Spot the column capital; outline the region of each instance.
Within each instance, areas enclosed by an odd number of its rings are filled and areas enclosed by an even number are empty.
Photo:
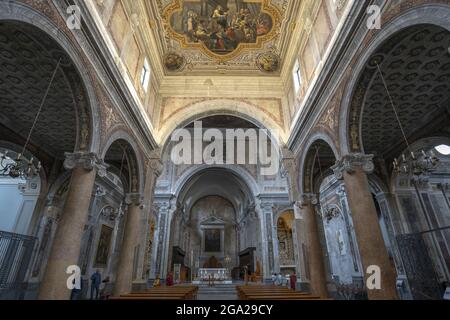
[[[143,198],[140,193],[127,193],[125,197],[125,203],[128,205],[133,205],[138,206],[142,203],[143,199]]]
[[[78,167],[80,167],[88,171],[92,171],[92,170],[96,169],[100,177],[106,177],[108,165],[105,164],[103,160],[100,159],[96,153],[90,152],[86,152],[78,151],[80,152],[69,153],[65,153],[65,160],[63,166],[68,170],[72,170]]]
[[[274,203],[270,201],[261,201],[260,206],[261,210],[266,213],[267,212],[273,212]]]
[[[312,205],[317,205],[319,201],[317,195],[312,193],[305,193],[301,195],[300,196],[300,200],[296,202],[296,207],[297,205],[300,209],[301,208]]]
[[[352,174],[358,169],[362,169],[365,173],[369,174],[373,172],[375,168],[373,160],[374,155],[367,155],[360,153],[353,153],[343,156],[341,160],[336,161],[336,164],[331,168],[334,172],[335,176],[338,180],[342,180],[344,172]]]

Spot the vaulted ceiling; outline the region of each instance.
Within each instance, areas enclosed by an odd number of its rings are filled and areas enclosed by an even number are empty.
[[[371,61],[380,60],[380,69],[385,77],[390,96],[387,92],[380,75],[374,67],[369,67],[361,82],[370,81],[366,92],[361,123],[362,140],[365,152],[381,155],[386,155],[395,150],[403,150],[406,146],[390,100],[391,97],[406,135],[413,142],[425,136],[441,135],[447,136],[449,128],[444,124],[449,122],[450,84],[450,65],[448,49],[450,38],[450,33],[443,29],[428,24],[411,28],[399,33],[391,39],[376,53]]]
[[[51,155],[58,158],[64,158],[64,152],[72,152],[75,147],[77,136],[77,109],[74,97],[83,100],[82,89],[77,88],[81,82],[78,74],[69,58],[59,46],[45,34],[36,28],[22,23],[10,22],[0,22],[0,29],[0,135],[0,139],[9,130],[20,133],[20,137],[15,137],[16,143],[22,144],[32,127],[53,73],[60,58],[61,62],[31,136],[31,143]]]

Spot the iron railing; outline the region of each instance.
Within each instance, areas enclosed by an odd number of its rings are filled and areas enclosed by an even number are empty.
[[[24,282],[29,266],[33,252],[34,246],[37,239],[34,237],[18,234],[8,232],[0,231],[0,291],[20,288]]]
[[[448,255],[447,249],[444,244],[445,239],[442,232],[449,231],[450,227],[443,227],[439,228],[415,233],[398,235],[396,238],[399,249],[413,298],[414,299],[424,300],[435,299],[437,300],[442,299],[444,289],[439,282],[436,270],[435,271],[433,259],[430,254],[433,247],[440,259]],[[442,263],[446,263],[444,260]]]

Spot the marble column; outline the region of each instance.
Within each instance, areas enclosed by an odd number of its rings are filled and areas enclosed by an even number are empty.
[[[312,294],[322,297],[328,297],[328,292],[326,284],[326,277],[324,260],[317,223],[317,215],[314,207],[318,202],[317,196],[313,194],[302,194],[299,207],[304,222],[304,226],[306,242],[306,247],[308,262],[308,272],[310,280],[310,289]]]
[[[117,271],[117,275],[114,288],[114,295],[119,296],[123,294],[131,293],[134,272],[133,268],[137,257],[135,257],[136,247],[139,242],[140,226],[140,219],[141,211],[140,207],[142,200],[140,193],[131,193],[126,195],[125,201],[128,206],[128,212],[127,212],[124,230]]]
[[[166,256],[168,260],[168,244],[169,238],[168,229],[168,225],[170,221],[170,199],[155,199],[154,204],[158,216],[157,231],[157,237],[155,237],[156,250],[154,252],[154,267],[155,277],[159,277],[160,279],[164,279],[166,275],[167,269],[167,265]]]
[[[39,299],[44,300],[62,300],[70,298],[71,291],[67,286],[67,280],[70,275],[66,273],[68,267],[74,265],[78,265],[82,238],[85,226],[88,220],[89,208],[93,189],[97,172],[102,176],[106,175],[106,166],[99,159],[95,153],[78,152],[74,153],[66,154],[66,159],[64,163],[65,168],[72,171],[71,179],[63,212],[57,228],[49,258],[39,291]]]
[[[306,246],[305,241],[304,220],[301,215],[301,211],[299,207],[299,202],[295,202],[294,205],[295,218],[294,223],[293,238],[294,246],[296,261],[297,289],[301,291],[310,291],[309,277],[308,270],[305,259],[306,255],[305,250]]]
[[[272,273],[277,272],[276,268],[275,259],[275,252],[279,251],[274,247],[277,243],[274,238],[274,233],[273,210],[273,202],[266,200],[261,200],[260,208],[263,218],[264,223],[263,228],[264,228],[263,239],[265,246],[267,257],[267,265],[265,266],[264,277],[270,278]]]
[[[261,242],[262,263],[263,273],[264,279],[271,279],[271,272],[269,262],[269,252],[268,243],[267,238],[268,240],[266,225],[266,220],[265,215],[262,209],[260,203],[255,209],[259,218]]]
[[[381,289],[368,289],[368,295],[369,299],[379,300],[384,299],[398,299],[396,287],[396,272],[392,265],[383,239],[375,205],[369,186],[367,174],[372,173],[374,169],[373,159],[373,155],[355,154],[349,154],[340,159],[332,169],[338,179],[344,179],[345,186],[347,191],[348,201],[350,208],[363,267],[364,278],[366,283],[370,274],[367,273],[369,266],[376,266],[380,268],[381,272]]]
[[[153,205],[154,194],[158,177],[161,175],[163,168],[163,164],[160,159],[161,155],[160,149],[152,150],[148,164],[146,175],[144,191],[144,203],[145,209],[144,214],[141,220],[141,225],[144,230],[142,240],[145,246],[141,246],[143,250],[141,279],[145,279],[147,282],[155,277],[152,274],[153,263],[152,257],[155,251],[154,246],[157,241],[154,241],[155,239],[157,229],[155,224],[155,232],[151,240],[150,226],[153,219],[156,215],[154,214]],[[150,247],[150,242],[153,245]]]

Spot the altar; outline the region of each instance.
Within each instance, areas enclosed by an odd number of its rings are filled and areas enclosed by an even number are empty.
[[[198,271],[198,276],[196,280],[192,283],[197,284],[206,283],[212,280],[212,279],[216,282],[220,282],[224,284],[232,284],[232,281],[229,270],[225,268],[200,268]]]

